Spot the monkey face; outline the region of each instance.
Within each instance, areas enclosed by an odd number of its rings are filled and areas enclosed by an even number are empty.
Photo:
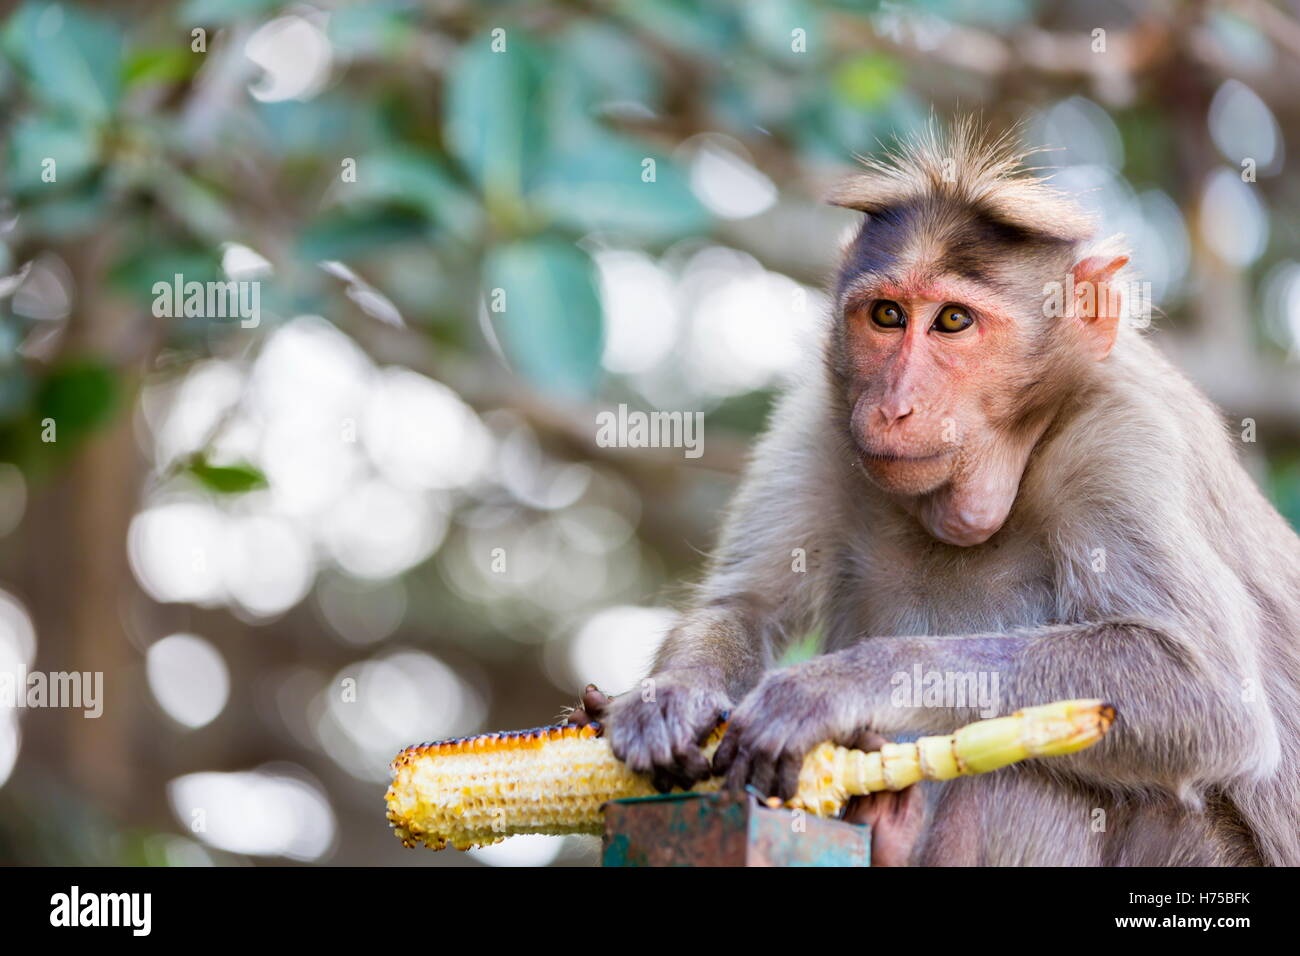
[[[843,361],[849,393],[850,430],[866,474],[886,491],[907,496],[925,495],[957,478],[993,446],[998,423],[1014,404],[1015,383],[1028,337],[989,291],[967,280],[951,278],[904,283],[876,282],[855,289],[845,303],[842,329]]]

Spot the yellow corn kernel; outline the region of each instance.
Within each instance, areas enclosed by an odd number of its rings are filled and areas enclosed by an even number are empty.
[[[508,836],[525,833],[600,833],[602,805],[611,800],[655,793],[648,780],[617,760],[595,726],[562,726],[414,746],[400,753],[392,763],[393,782],[387,795],[389,821],[405,846],[421,843],[438,850],[448,845],[461,849],[494,843]]]
[[[647,777],[630,771],[614,755],[596,727],[552,727],[419,745],[404,750],[392,762],[393,781],[386,795],[389,821],[404,845],[465,849],[524,833],[600,833],[603,805],[612,800],[655,794]],[[1114,709],[1098,700],[1077,700],[1027,708],[1011,716],[973,723],[951,735],[922,738],[915,743],[885,745],[880,751],[868,753],[824,743],[809,752],[801,769],[797,795],[785,805],[823,816],[836,815],[850,797],[888,789],[898,791],[922,779],[941,780],[992,770],[1023,759],[1071,753],[1091,745],[1107,732],[1114,718]],[[716,778],[698,783],[694,792],[717,791],[722,781]],[[706,745],[703,752],[710,757],[726,728],[722,725]]]

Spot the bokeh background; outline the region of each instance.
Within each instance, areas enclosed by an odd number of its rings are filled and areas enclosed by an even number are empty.
[[[1157,339],[1255,441],[1241,443],[1250,470],[1292,522],[1300,521],[1300,188],[1289,152],[1300,147],[1300,4],[995,0],[857,3],[805,0],[516,2],[191,0],[180,3],[27,3],[7,9],[0,45],[0,670],[103,672],[104,713],[0,707],[0,863],[507,865],[592,862],[592,841],[537,837],[466,855],[403,851],[385,828],[382,799],[390,756],[413,741],[550,722],[587,679],[615,691],[635,683],[715,535],[718,517],[777,387],[827,303],[824,289],[853,214],[821,205],[820,194],[862,154],[936,116],[979,111],[993,126],[1022,122],[1027,143],[1056,147],[1038,159],[1131,241],[1159,308]],[[704,452],[599,447],[595,415],[617,407],[706,412]],[[262,320],[154,317],[153,284],[175,276],[260,281]],[[488,307],[496,288],[508,294],[504,313]]]

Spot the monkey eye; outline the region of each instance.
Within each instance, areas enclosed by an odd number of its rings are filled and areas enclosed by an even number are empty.
[[[937,331],[950,334],[959,332],[969,327],[974,322],[968,311],[963,306],[952,304],[944,306],[937,315],[932,326]]]
[[[888,300],[879,300],[872,305],[871,316],[873,323],[882,328],[902,328],[906,322],[906,317],[902,307],[895,302]]]

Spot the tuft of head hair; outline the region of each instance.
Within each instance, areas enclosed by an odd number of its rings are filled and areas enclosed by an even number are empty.
[[[898,141],[879,156],[862,158],[864,170],[842,182],[826,197],[830,203],[876,216],[905,203],[933,200],[955,202],[974,209],[993,220],[1048,239],[1075,243],[1092,237],[1096,223],[1069,196],[1034,175],[1024,161],[1036,151],[1022,148],[1011,130],[995,135],[973,118],[965,116],[945,132],[934,119],[914,137]]]

